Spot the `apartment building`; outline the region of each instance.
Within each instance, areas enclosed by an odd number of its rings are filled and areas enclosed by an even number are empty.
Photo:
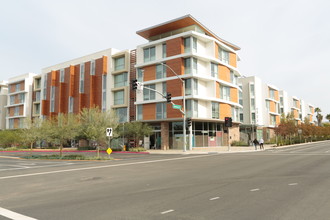
[[[280,92],[278,88],[272,85],[264,83],[261,79],[255,76],[249,77],[243,77],[239,79],[239,83],[242,89],[242,93],[240,97],[240,102],[243,106],[243,110],[240,114],[240,120],[242,123],[241,128],[241,132],[246,136],[241,138],[244,140],[252,140],[255,138],[259,139],[262,138],[268,140],[274,136],[274,129],[280,122],[281,109],[280,100]]]
[[[131,54],[135,55],[131,50],[120,51],[112,48],[75,59],[42,69],[41,81],[36,77],[36,84],[41,82],[41,89],[40,93],[41,99],[40,105],[38,108],[38,86],[35,87],[36,91],[36,102],[34,103],[35,115],[38,116],[38,110],[41,109],[40,114],[42,118],[47,118],[56,116],[60,113],[78,113],[84,108],[98,107],[104,111],[111,109],[115,110],[119,118],[120,122],[128,121],[129,107],[129,85],[128,81],[130,72],[130,60]]]
[[[28,73],[26,74],[11,78],[8,81],[8,93],[7,104],[6,129],[11,129],[24,128],[24,120],[31,117],[32,90],[33,79],[36,74],[32,73]]]
[[[6,127],[6,110],[5,106],[7,105],[8,87],[8,82],[6,81],[1,81],[0,84],[0,130],[4,130]]]
[[[240,75],[237,65],[239,58],[236,52],[241,48],[220,38],[190,15],[188,15],[137,31],[138,35],[149,41],[145,44],[137,46],[136,53],[136,79],[144,84],[143,92],[137,91],[135,100],[136,110],[136,120],[147,122],[154,127],[154,132],[150,138],[146,138],[144,143],[146,148],[167,149],[183,149],[183,114],[164,99],[163,95],[170,93],[174,104],[181,106],[186,113],[186,117],[191,119],[192,125],[187,132],[189,138],[187,149],[194,147],[221,146],[227,145],[229,141],[239,140],[239,120],[238,113],[242,107],[238,102],[238,98],[240,89],[237,83],[237,79]],[[224,126],[224,117],[233,117],[233,127],[229,129]],[[183,88],[183,79],[185,83],[185,88]],[[229,132],[231,138],[227,137]],[[185,103],[182,102],[185,97]]]

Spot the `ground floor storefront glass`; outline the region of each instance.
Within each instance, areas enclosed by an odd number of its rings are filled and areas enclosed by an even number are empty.
[[[192,122],[192,147],[217,147],[224,146],[223,139],[224,134],[223,123],[209,122]],[[183,122],[170,122],[169,127],[169,137],[170,149],[183,149]],[[186,129],[187,139],[187,150],[189,147],[189,136],[190,130]]]

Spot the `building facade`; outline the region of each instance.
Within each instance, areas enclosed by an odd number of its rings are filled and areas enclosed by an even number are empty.
[[[41,111],[40,113],[42,118],[47,118],[56,116],[60,113],[78,113],[84,108],[98,107],[104,111],[114,109],[122,123],[128,120],[129,108],[129,85],[128,81],[129,77],[130,61],[130,50],[122,51],[114,49],[108,49],[99,52],[42,69],[41,80],[41,89],[40,94],[41,98],[40,107]],[[38,107],[38,102],[36,102],[34,107]],[[37,98],[38,91],[35,93]]]
[[[24,123],[26,119],[31,119],[32,99],[32,90],[33,78],[37,74],[31,73],[26,74],[11,78],[8,81],[8,93],[7,104],[6,129],[11,129],[24,128]]]
[[[144,84],[143,92],[136,92],[136,120],[147,122],[153,126],[155,134],[145,140],[145,147],[160,149],[179,149],[183,147],[183,115],[178,109],[174,109],[172,105],[167,103],[163,96],[170,92],[174,104],[184,107],[183,96],[185,99],[185,109],[186,117],[192,119],[192,125],[187,131],[189,139],[187,148],[197,147],[220,146],[228,145],[228,129],[232,140],[239,140],[239,122],[238,113],[242,107],[238,102],[238,96],[240,89],[237,83],[237,79],[240,75],[237,65],[239,59],[237,55],[239,47],[220,38],[191,16],[187,15],[152,27],[137,31],[137,34],[150,41],[136,48],[136,79]],[[229,129],[224,127],[224,117],[233,117],[234,126]],[[183,88],[183,79],[185,83],[185,88]]]
[[[0,130],[2,130],[6,129],[6,110],[5,106],[7,105],[8,89],[8,82],[6,81],[1,81],[0,84]]]

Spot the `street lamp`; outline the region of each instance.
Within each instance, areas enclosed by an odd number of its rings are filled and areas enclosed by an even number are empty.
[[[184,135],[183,142],[184,146],[183,151],[186,152],[186,113],[185,109],[186,111],[185,104],[185,81],[181,79],[178,75],[171,67],[164,63],[158,63],[170,69],[175,75],[182,83],[183,87],[183,111],[181,110],[182,113],[184,117],[183,122],[183,137]]]

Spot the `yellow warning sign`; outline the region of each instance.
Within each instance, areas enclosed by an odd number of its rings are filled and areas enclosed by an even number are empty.
[[[112,149],[110,148],[109,147],[106,151],[108,154],[109,156],[112,152]]]

